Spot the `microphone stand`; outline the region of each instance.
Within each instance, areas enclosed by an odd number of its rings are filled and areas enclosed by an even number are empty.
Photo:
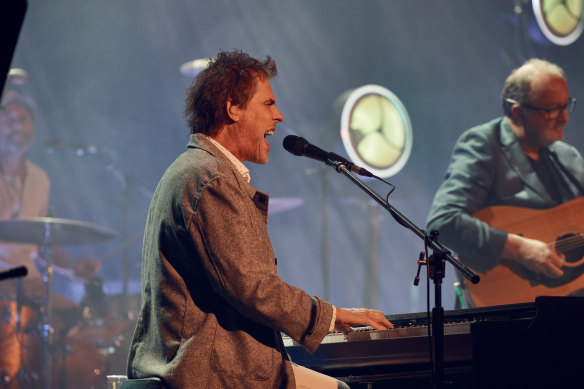
[[[329,283],[330,278],[329,273],[329,257],[328,234],[328,205],[327,201],[328,193],[328,180],[327,173],[323,168],[320,173],[322,177],[322,218],[321,259],[322,277],[323,279],[324,299],[328,301],[330,288]]]
[[[106,169],[117,179],[122,189],[122,242],[126,243],[129,233],[129,212],[130,204],[129,200],[130,190],[130,181],[128,176],[117,164],[117,157],[112,153],[110,153],[111,162],[107,165]],[[128,286],[130,274],[130,269],[129,248],[124,245],[122,256],[122,294],[126,300],[128,292]],[[123,306],[125,310],[127,307]]]
[[[114,150],[106,149],[110,160],[106,168],[119,183],[122,190],[122,236],[121,238],[123,243],[122,250],[122,288],[121,295],[124,296],[124,304],[123,309],[127,311],[129,288],[129,284],[131,269],[131,265],[129,247],[127,243],[129,238],[130,218],[130,194],[132,190],[137,190],[146,197],[151,199],[154,193],[137,182],[126,171],[122,170],[118,164],[118,157]]]
[[[342,173],[371,197],[381,206],[386,209],[399,224],[411,230],[425,242],[426,247],[430,247],[433,253],[426,261],[418,260],[418,265],[428,265],[428,276],[434,280],[434,289],[435,305],[432,311],[431,327],[432,331],[434,358],[433,373],[433,388],[439,389],[444,387],[444,313],[441,299],[442,295],[441,290],[442,283],[445,273],[445,261],[447,260],[459,270],[461,274],[475,284],[479,282],[479,276],[451,255],[450,251],[440,244],[437,240],[437,233],[432,232],[431,237],[427,236],[425,231],[419,228],[357,177],[347,167],[348,164],[336,161],[328,160],[327,164],[334,167],[340,173]]]

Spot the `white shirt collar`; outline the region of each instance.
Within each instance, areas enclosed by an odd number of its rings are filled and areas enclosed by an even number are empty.
[[[251,179],[250,170],[240,161],[228,150],[222,145],[217,141],[208,135],[204,135],[207,139],[211,141],[211,143],[215,146],[233,163],[237,170],[243,177],[249,183]]]

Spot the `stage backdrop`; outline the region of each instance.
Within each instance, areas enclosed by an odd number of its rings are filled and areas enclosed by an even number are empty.
[[[396,187],[390,203],[422,229],[433,197],[443,177],[454,142],[462,131],[501,114],[499,94],[507,73],[531,56],[549,59],[566,68],[572,96],[584,99],[584,38],[566,47],[554,46],[545,40],[533,22],[531,2],[506,0],[467,1],[385,0],[296,0],[278,1],[246,0],[87,0],[29,0],[29,7],[11,66],[25,69],[30,76],[26,88],[36,101],[37,139],[29,157],[46,169],[51,180],[51,216],[88,222],[117,231],[117,238],[103,243],[63,247],[73,258],[94,257],[104,261],[99,275],[108,294],[139,294],[141,237],[152,192],[164,170],[185,147],[188,135],[182,114],[184,95],[192,79],[178,70],[188,60],[214,56],[219,49],[239,49],[258,57],[272,56],[278,63],[279,75],[272,82],[278,105],[286,120],[270,139],[270,162],[265,166],[250,165],[253,184],[282,206],[269,216],[269,228],[282,277],[312,294],[323,296],[340,306],[372,306],[391,314],[426,310],[425,274],[419,287],[413,287],[419,253],[424,249],[422,240],[400,225],[344,176],[315,161],[291,155],[282,148],[282,139],[294,133],[325,149],[346,155],[340,142],[338,113],[333,109],[336,99],[348,90],[371,83],[388,88],[401,99],[411,118],[414,139],[411,157],[401,172],[389,179]],[[566,132],[566,140],[584,150],[583,109],[576,108]],[[84,295],[83,283],[61,278],[55,287],[78,302]],[[453,308],[455,272],[449,264],[444,285],[444,307]],[[389,188],[375,182],[366,181],[383,196]],[[46,149],[57,140],[64,148],[57,150]]]

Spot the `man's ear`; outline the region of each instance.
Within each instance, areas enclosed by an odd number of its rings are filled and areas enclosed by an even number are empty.
[[[241,118],[241,110],[239,106],[233,104],[231,99],[228,99],[226,106],[227,113],[231,119],[235,122],[239,121]]]
[[[511,117],[512,121],[516,124],[521,125],[523,124],[524,117],[523,116],[523,111],[520,105],[516,104],[514,104],[511,108]]]

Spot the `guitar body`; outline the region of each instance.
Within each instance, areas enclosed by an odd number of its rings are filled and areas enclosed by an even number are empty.
[[[495,206],[478,211],[473,216],[495,228],[545,242],[566,259],[563,276],[557,279],[553,279],[532,271],[514,262],[502,260],[499,265],[485,273],[479,273],[482,280],[477,284],[467,283],[466,287],[475,305],[479,307],[528,302],[534,301],[536,296],[566,296],[578,291],[584,291],[584,196],[550,209],[538,210],[509,206]]]

